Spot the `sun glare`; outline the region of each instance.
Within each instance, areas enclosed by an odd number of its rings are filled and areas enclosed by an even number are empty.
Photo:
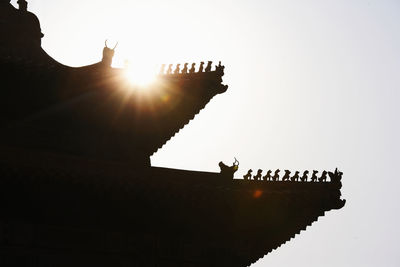
[[[153,69],[148,66],[130,64],[129,62],[126,62],[125,67],[125,76],[129,83],[133,86],[144,87],[148,86],[155,81],[156,77],[156,75],[153,70]]]

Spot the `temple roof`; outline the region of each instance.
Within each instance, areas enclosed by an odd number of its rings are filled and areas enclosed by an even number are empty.
[[[203,63],[198,71],[188,70],[186,64],[161,72],[156,83],[148,88],[149,94],[131,87],[125,79],[124,70],[110,67],[110,56],[115,51],[105,47],[102,61],[93,65],[76,68],[65,66],[48,56],[36,41],[26,51],[15,41],[2,41],[0,45],[0,70],[2,82],[2,96],[0,102],[0,244],[0,262],[11,262],[15,267],[29,261],[41,266],[59,265],[67,259],[66,266],[114,266],[118,265],[143,266],[247,266],[283,244],[328,211],[341,208],[346,203],[341,198],[339,176],[328,182],[266,181],[247,181],[240,179],[228,179],[224,173],[200,172],[150,167],[149,158],[196,115],[215,96],[226,91],[228,86],[221,84],[225,68],[220,64],[214,67],[210,62],[203,70]],[[17,18],[33,27],[28,40],[41,39],[40,25],[30,13],[22,13],[3,1],[0,9],[11,22]],[[14,24],[10,30],[20,39],[26,33]],[[1,20],[2,33],[9,30]]]
[[[71,68],[58,64],[40,64],[23,60],[0,59],[0,69],[4,83],[0,122],[10,127],[4,128],[1,133],[7,140],[7,144],[13,144],[17,146],[40,147],[55,151],[65,151],[69,149],[76,154],[82,154],[81,143],[87,144],[86,152],[93,155],[100,151],[104,154],[117,155],[128,159],[133,154],[147,158],[154,153],[193,118],[216,95],[225,91],[226,87],[221,85],[223,70],[200,73],[159,76],[157,84],[147,90],[152,92],[149,96],[139,90],[132,90],[127,83],[123,70],[105,68],[100,65],[78,68]],[[100,138],[110,138],[109,142],[114,142],[108,148]],[[19,103],[18,107],[6,103]],[[73,145],[79,143],[79,148]]]
[[[51,58],[35,40],[40,40],[41,36],[39,21],[32,13],[17,10],[9,4],[3,5],[0,10],[8,15],[7,20],[0,25],[0,29],[7,36],[14,36],[0,43],[0,70],[3,83],[2,88],[3,96],[0,102],[0,121],[3,126],[0,133],[2,140],[7,140],[6,144],[18,147],[39,148],[51,151],[61,151],[78,155],[136,161],[142,164],[184,126],[216,95],[225,92],[228,88],[221,83],[225,68],[220,65],[214,67],[209,63],[204,70],[202,66],[197,72],[178,68],[172,73],[160,73],[156,83],[150,86],[143,92],[128,83],[123,69],[110,68],[114,49],[104,48],[102,61],[96,64],[75,68],[66,66]],[[18,40],[24,39],[23,46]],[[16,102],[19,105],[9,105]],[[27,31],[32,35],[26,36]],[[30,39],[34,44],[30,45]]]
[[[78,246],[96,259],[100,259],[103,250],[116,256],[124,253],[135,255],[139,249],[142,255],[130,260],[131,264],[141,260],[148,262],[144,266],[169,266],[175,262],[184,265],[190,263],[194,266],[248,266],[291,239],[305,229],[328,211],[341,208],[344,204],[340,194],[341,182],[289,182],[226,180],[218,173],[188,171],[153,167],[146,170],[133,169],[130,165],[109,162],[88,160],[40,152],[19,151],[14,149],[9,149],[0,153],[0,194],[3,200],[0,222],[6,220],[29,226],[36,239],[29,242],[41,244],[43,248],[56,248],[57,253],[75,253]],[[123,239],[119,242],[101,243],[97,240],[108,233],[113,233]],[[46,236],[35,231],[50,231]],[[130,248],[132,242],[137,244]],[[191,249],[187,255],[186,249]]]

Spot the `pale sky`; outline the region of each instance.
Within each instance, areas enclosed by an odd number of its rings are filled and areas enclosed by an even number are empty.
[[[121,66],[126,58],[138,69],[153,71],[163,63],[177,63],[221,60],[225,67],[224,83],[230,85],[227,92],[214,98],[202,112],[152,157],[152,165],[195,170],[218,171],[218,161],[231,163],[236,156],[240,162],[240,168],[236,176],[241,177],[248,169],[333,170],[336,166],[344,172],[342,193],[347,202],[342,210],[329,212],[321,219],[288,243],[268,255],[252,266],[297,267],[324,266],[400,267],[399,241],[400,237],[399,158],[400,68],[400,1],[360,1],[355,0],[309,1],[204,0],[200,1],[176,0],[163,1],[105,0],[30,0],[28,8],[39,16],[44,34],[43,47],[52,56],[64,64],[78,66],[100,61],[105,38],[112,43],[119,41],[114,62],[114,66]]]

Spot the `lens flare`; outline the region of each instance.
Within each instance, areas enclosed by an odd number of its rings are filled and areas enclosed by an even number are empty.
[[[258,198],[262,196],[263,192],[264,191],[259,190],[255,190],[253,194],[254,199],[255,198]]]
[[[163,99],[161,100],[165,103],[169,102],[170,98],[170,95],[166,94],[164,94],[161,99]]]

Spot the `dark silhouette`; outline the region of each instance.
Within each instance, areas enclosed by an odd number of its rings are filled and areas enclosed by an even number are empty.
[[[328,172],[327,174],[327,171],[324,170],[322,173],[321,177],[319,178],[318,179],[319,182],[326,182]]]
[[[293,176],[289,179],[292,181],[298,181],[299,179],[299,171],[296,171],[294,175],[295,176]]]
[[[275,172],[273,177],[272,178],[273,181],[278,181],[279,179],[279,174],[280,170],[278,168]]]
[[[251,172],[252,174],[252,170],[250,169],[249,169],[246,175],[243,176],[244,180],[250,180],[252,176]]]
[[[171,74],[172,72],[172,68],[173,64],[169,64],[166,74]]]
[[[118,43],[112,49],[107,46],[107,39],[105,42],[105,46],[103,50],[103,56],[102,61],[103,65],[107,67],[111,67],[112,62],[115,52],[115,48],[117,47]]]
[[[312,177],[311,178],[311,182],[313,182],[317,181],[317,177],[318,179],[317,175],[318,171],[317,170],[313,170]]]
[[[186,63],[185,62],[184,67],[181,72],[183,74],[189,73],[188,72],[188,63]]]
[[[221,61],[219,61],[219,63],[216,67],[216,71],[222,71],[223,72],[225,67],[221,65]]]
[[[219,164],[220,170],[221,175],[226,178],[233,179],[234,177],[234,173],[238,170],[239,166],[239,162],[235,157],[235,160],[232,165],[233,166],[228,166],[223,163],[222,160]]]
[[[200,66],[198,71],[199,73],[203,72],[204,64],[204,62],[200,62]]]
[[[19,6],[19,10],[25,12],[27,11],[28,4],[27,1],[23,0],[18,0],[17,2]],[[11,1],[7,1],[5,2],[9,2]]]
[[[34,52],[41,48],[41,40],[43,36],[38,18],[32,13],[27,10],[27,1],[18,1],[19,8],[17,11],[10,3],[10,1],[4,0],[0,0],[0,56],[5,58],[8,57],[19,57],[20,59],[28,57],[32,60],[40,56]]]
[[[339,169],[336,168],[334,173],[330,172],[328,173],[331,181],[333,183],[340,183],[341,181],[341,180],[343,173],[337,170]]]
[[[180,64],[177,64],[175,70],[174,69],[174,74],[179,74],[180,72]]]
[[[289,180],[290,176],[290,172],[291,173],[289,170],[285,170],[285,173],[283,177],[282,176],[282,181],[286,181]]]
[[[263,180],[266,181],[270,181],[272,177],[271,176],[271,172],[273,171],[269,170],[268,170],[265,176],[263,176]]]
[[[306,169],[303,173],[302,177],[299,179],[303,182],[306,182],[308,178],[309,171],[307,170]]]
[[[189,73],[195,73],[195,67],[196,63],[192,63],[191,68],[189,71]]]
[[[212,67],[212,61],[208,61],[208,63],[205,69],[205,72],[210,72]]]
[[[255,181],[261,180],[262,176],[262,170],[260,169],[258,169],[257,174],[253,177]]]

